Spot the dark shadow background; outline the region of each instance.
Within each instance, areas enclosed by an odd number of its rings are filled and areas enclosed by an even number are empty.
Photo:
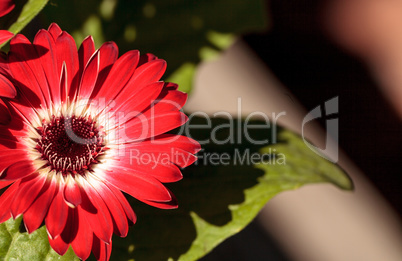
[[[228,239],[222,243],[209,254],[199,261],[224,261],[228,260],[233,261],[260,261],[264,260],[269,261],[288,261],[290,260],[280,249],[276,242],[263,230],[265,230],[258,222],[254,220],[243,230],[234,236]]]
[[[243,39],[281,82],[295,95],[308,111],[334,97],[339,95],[339,128],[340,146],[401,216],[402,213],[402,201],[400,196],[402,161],[401,145],[402,141],[402,121],[384,98],[378,85],[364,63],[335,44],[327,35],[319,18],[322,5],[329,1],[319,0],[272,0],[266,2],[268,16],[271,17],[272,27],[269,32],[245,35]],[[280,249],[274,240],[261,231],[257,222],[253,221],[244,231],[227,240],[203,259],[203,261],[234,260],[281,260],[290,260]],[[325,129],[324,118],[321,124]]]
[[[328,38],[318,17],[321,6],[326,1],[320,0],[272,0],[268,3],[273,23],[273,28],[269,33],[248,35],[243,38],[275,75],[299,100],[309,111],[335,96],[339,96],[339,128],[340,146],[352,160],[372,182],[392,205],[398,213],[402,213],[400,190],[402,183],[399,177],[402,171],[401,149],[402,139],[402,121],[382,95],[380,88],[376,83],[365,65],[357,58],[352,56],[337,46]]]

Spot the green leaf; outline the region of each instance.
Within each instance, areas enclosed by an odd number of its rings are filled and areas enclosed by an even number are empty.
[[[16,22],[13,23],[8,30],[13,33],[15,34],[21,31],[38,13],[44,8],[48,1],[49,0],[28,0],[28,1],[24,6]]]
[[[63,257],[59,255],[50,247],[45,226],[44,226],[30,234],[27,233],[23,224],[21,222],[23,217],[20,217],[15,220],[10,219],[0,225],[0,260],[9,261],[15,260],[24,261],[51,261],[56,260],[75,261],[79,261],[80,259],[76,257],[71,247]]]
[[[281,154],[286,156],[286,164],[280,165],[258,164],[257,167],[270,174],[265,177],[263,181],[272,184],[278,184],[278,186],[290,186],[297,188],[308,183],[321,183],[326,182],[331,183],[345,190],[353,190],[353,184],[350,178],[345,174],[343,170],[336,165],[320,156],[309,148],[304,142],[301,137],[290,132],[282,132],[280,138],[285,142],[266,147],[261,150],[261,153],[269,153],[275,151],[276,154]]]
[[[222,50],[224,50],[231,46],[234,42],[235,40],[235,36],[232,34],[225,34],[213,31],[209,31],[206,36],[209,41],[217,47]]]
[[[177,83],[179,86],[179,90],[188,93],[190,93],[196,68],[196,65],[192,63],[185,63],[174,72],[167,80],[167,81]]]

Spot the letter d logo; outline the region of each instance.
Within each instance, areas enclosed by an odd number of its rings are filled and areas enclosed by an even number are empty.
[[[322,157],[334,163],[338,162],[338,135],[339,137],[338,130],[338,118],[326,120],[326,142],[325,149],[321,149],[313,145],[305,139],[304,132],[304,125],[309,122],[315,119],[322,117],[321,106],[317,106],[317,107],[310,111],[304,118],[302,124],[302,137],[305,143],[309,148]],[[338,113],[338,96],[325,102],[325,116],[327,116]],[[331,157],[327,156],[331,154]]]

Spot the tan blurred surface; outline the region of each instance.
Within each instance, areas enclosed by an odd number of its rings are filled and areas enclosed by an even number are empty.
[[[287,253],[294,260],[299,261],[372,261],[384,260],[391,261],[397,261],[402,260],[402,233],[400,221],[384,200],[345,155],[341,151],[340,164],[351,176],[354,181],[356,188],[354,192],[345,192],[328,185],[310,185],[295,191],[282,193],[269,202],[258,217],[263,226],[276,238]],[[306,113],[296,100],[284,87],[279,84],[265,67],[241,41],[231,48],[218,60],[201,65],[198,71],[193,92],[185,108],[189,112],[202,111],[212,115],[218,111],[227,111],[237,116],[238,104],[238,98],[241,97],[242,116],[246,116],[254,111],[261,111],[268,115],[277,115],[283,111],[287,114],[278,118],[278,123],[300,133],[302,120]],[[316,126],[307,130],[307,137],[319,146],[324,144],[324,132]]]
[[[332,0],[326,5],[325,10],[322,14],[322,19],[326,25],[326,30],[333,39],[346,49],[351,52],[356,54],[366,61],[384,90],[384,94],[398,111],[402,119],[402,10],[402,1],[398,0]]]

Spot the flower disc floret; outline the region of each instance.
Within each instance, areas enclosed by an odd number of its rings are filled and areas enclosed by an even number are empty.
[[[74,175],[78,174],[83,175],[88,171],[92,171],[93,165],[97,164],[105,149],[104,136],[99,130],[95,123],[91,118],[81,117],[77,117],[73,115],[72,117],[53,117],[50,122],[43,121],[42,126],[36,130],[41,137],[37,142],[36,150],[42,154],[42,159],[47,161],[52,170],[59,172],[64,175]]]

